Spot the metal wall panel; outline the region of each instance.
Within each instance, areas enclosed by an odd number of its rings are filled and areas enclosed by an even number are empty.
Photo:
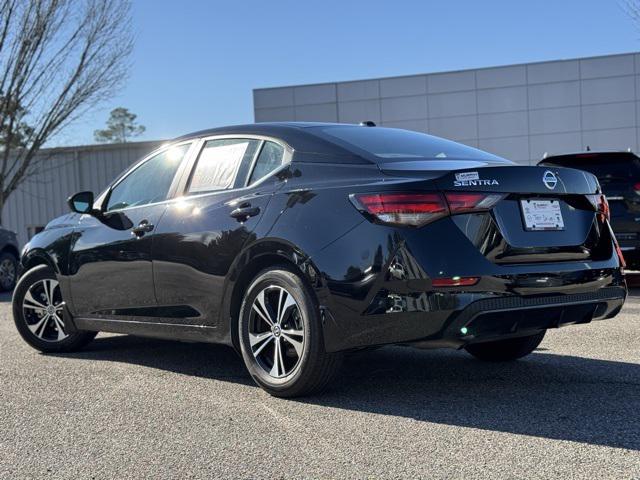
[[[254,90],[254,109],[256,121],[314,120],[320,117],[314,109],[305,109],[305,105],[333,99],[334,87],[337,94],[338,122],[350,123],[371,120],[382,125],[424,131],[481,147],[522,163],[535,164],[546,151],[551,154],[583,150],[587,147],[623,150],[638,148],[640,128],[640,53],[623,54],[458,71],[333,83]],[[297,95],[294,102],[292,91],[304,90],[305,95]],[[318,91],[319,98],[311,98]]]
[[[3,210],[3,227],[17,232],[19,243],[24,245],[36,228],[45,226],[50,220],[68,211],[66,200],[70,195],[78,191],[89,190],[99,193],[121,172],[135,161],[159,146],[160,142],[137,142],[117,145],[103,145],[50,149],[44,149],[39,154],[39,166],[37,174],[27,179],[9,198]]]

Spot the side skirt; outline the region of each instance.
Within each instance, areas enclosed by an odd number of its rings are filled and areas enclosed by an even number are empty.
[[[190,325],[141,321],[137,321],[96,318],[83,318],[75,317],[74,322],[77,329],[84,330],[128,334],[146,337],[159,338],[173,340],[180,340],[210,343],[221,343],[219,337],[220,332],[215,327],[199,325]]]

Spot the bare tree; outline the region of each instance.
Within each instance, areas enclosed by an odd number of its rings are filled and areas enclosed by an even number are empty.
[[[37,155],[38,150],[66,126],[83,115],[86,111],[112,96],[122,84],[128,71],[133,42],[130,23],[130,0],[0,0],[0,215],[8,197],[28,178],[38,172],[44,159]]]
[[[640,27],[640,0],[618,0],[618,4],[622,9],[630,18],[637,28]]]

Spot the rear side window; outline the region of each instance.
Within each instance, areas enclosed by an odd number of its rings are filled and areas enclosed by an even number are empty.
[[[170,148],[152,157],[136,168],[122,180],[114,186],[109,196],[106,210],[108,211],[154,203],[166,200],[177,170],[189,148],[191,144],[186,144]]]
[[[191,193],[195,193],[228,189],[233,187],[235,177],[240,165],[252,161],[259,142],[251,139],[220,139],[207,141],[201,151],[191,177],[188,190]]]
[[[327,140],[342,146],[359,155],[368,154],[378,163],[387,163],[417,159],[423,159],[444,160],[448,159],[481,160],[510,164],[511,162],[483,151],[454,142],[422,133],[398,129],[374,127],[348,126],[314,127],[310,129],[319,136]]]
[[[272,172],[283,164],[284,156],[284,147],[273,142],[266,141],[257,159],[248,183],[251,184],[257,181]]]

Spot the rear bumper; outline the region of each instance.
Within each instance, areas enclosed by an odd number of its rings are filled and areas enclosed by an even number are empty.
[[[621,285],[602,288],[594,291],[574,294],[531,296],[526,296],[435,292],[425,295],[425,311],[420,312],[396,311],[383,314],[353,317],[346,324],[343,318],[338,322],[329,309],[324,309],[326,347],[329,352],[375,345],[394,344],[408,344],[425,348],[443,347],[460,348],[468,344],[534,334],[543,330],[611,318],[621,310],[627,294],[626,287]],[[427,312],[432,307],[441,307]]]
[[[576,324],[588,323],[592,321],[610,318],[616,315],[623,306],[626,296],[626,289],[621,287],[608,287],[593,292],[569,295],[526,298],[522,297],[512,297],[480,300],[471,304],[452,319],[451,324],[442,332],[443,338],[452,340],[455,346],[460,346],[514,336],[522,336],[534,334],[542,330]]]
[[[599,260],[577,261],[544,261],[516,264],[497,264],[488,260],[448,218],[421,229],[394,229],[365,223],[315,255],[311,259],[322,280],[315,288],[323,312],[325,349],[331,352],[385,344],[417,344],[427,346],[461,347],[466,344],[534,333],[539,330],[612,317],[621,309],[626,297],[626,283],[617,256],[611,247],[610,255]],[[433,287],[432,278],[455,276],[480,278],[475,285],[462,287]]]

